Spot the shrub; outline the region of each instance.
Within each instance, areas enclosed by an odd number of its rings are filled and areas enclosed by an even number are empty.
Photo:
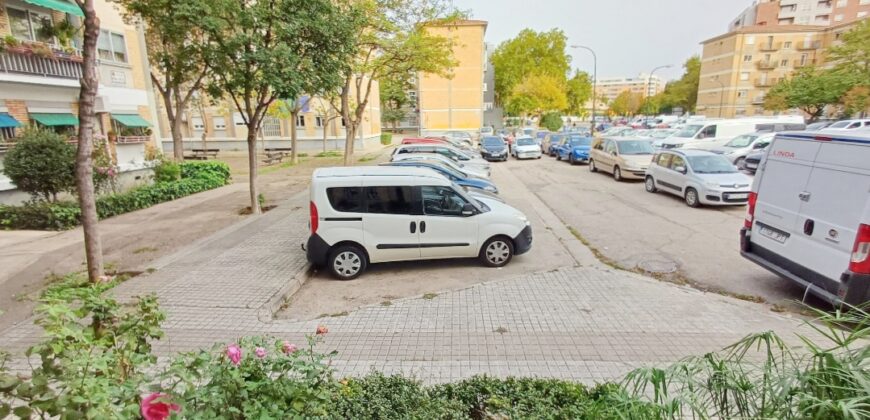
[[[228,184],[231,178],[231,174],[229,166],[225,162],[217,161],[195,161],[193,162],[185,162],[181,164],[181,174],[182,178],[198,178],[203,179],[208,178],[218,182],[222,182],[221,186]]]
[[[154,174],[154,180],[156,183],[171,182],[178,181],[181,177],[181,165],[172,160],[166,159],[159,159],[153,168]]]
[[[330,417],[336,419],[360,418],[385,419],[440,419],[465,417],[467,410],[459,400],[437,398],[417,381],[400,376],[388,376],[375,372],[363,378],[352,378],[345,381],[340,391],[334,395],[329,411]]]
[[[56,201],[57,193],[72,190],[75,185],[75,150],[73,146],[67,143],[63,137],[51,131],[29,128],[24,131],[21,137],[5,156],[3,171],[20,190],[31,194],[34,198],[41,197],[46,200]]]
[[[553,132],[558,131],[562,128],[563,122],[561,113],[555,112],[550,112],[545,114],[541,117],[540,126],[548,130]]]
[[[19,206],[0,206],[0,227],[7,229],[46,230],[63,230],[78,226],[80,218],[80,208],[76,202],[66,201],[54,203],[35,201]]]
[[[383,145],[388,145],[392,144],[392,133],[382,133],[380,136],[380,143]]]

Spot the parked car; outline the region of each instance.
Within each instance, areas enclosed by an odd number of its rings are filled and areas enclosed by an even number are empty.
[[[823,122],[818,122],[807,125],[805,131],[818,131],[826,128],[835,123],[835,121],[821,121]]]
[[[708,151],[696,150],[666,150],[656,155],[646,173],[645,180],[645,191],[652,193],[662,191],[682,197],[689,207],[731,205],[743,205],[748,202],[752,179],[739,171],[731,162],[722,156]]]
[[[802,116],[779,116],[777,117],[754,117],[726,120],[710,120],[688,123],[678,132],[663,141],[662,147],[666,149],[689,148],[707,148],[721,146],[737,136],[748,133],[765,131],[772,132],[803,130],[806,126]]]
[[[544,141],[550,133],[549,131],[538,131],[535,135],[534,137],[537,144],[540,148],[543,153],[543,143]]]
[[[589,171],[594,172],[602,171],[611,173],[616,181],[620,181],[624,179],[644,179],[645,173],[655,152],[649,140],[627,137],[599,139],[593,144],[589,161]]]
[[[485,179],[489,179],[491,175],[491,171],[488,169],[484,169],[474,166],[467,165],[442,155],[426,153],[427,154],[399,154],[391,156],[393,162],[409,160],[435,161],[460,172],[469,177],[476,177]]]
[[[308,259],[314,266],[325,267],[339,280],[352,280],[361,275],[370,264],[385,262],[451,258],[477,258],[488,267],[502,267],[509,263],[513,256],[527,252],[532,246],[532,231],[530,223],[523,213],[499,201],[471,197],[460,187],[429,169],[388,167],[343,167],[318,169],[313,172],[310,188],[310,236],[305,247]]]
[[[442,155],[469,166],[475,166],[488,171],[490,163],[478,156],[473,156],[472,154],[448,145],[428,144],[413,144],[411,145],[403,145],[394,150],[393,155],[408,154],[437,154]]]
[[[534,138],[527,136],[517,138],[516,143],[511,154],[518,159],[540,159],[542,155],[541,147]]]
[[[761,161],[766,153],[767,147],[763,148],[765,149],[758,150],[748,154],[745,158],[743,162],[743,166],[738,168],[754,174],[756,173]]]
[[[504,139],[496,136],[489,136],[481,139],[480,148],[480,153],[483,158],[488,161],[507,161],[510,153],[509,152],[508,146]]]
[[[740,235],[741,255],[762,267],[801,286],[806,291],[835,304],[843,302],[853,305],[861,305],[870,301],[870,189],[870,133],[852,129],[848,134],[828,135],[792,133],[778,134],[774,139],[753,183],[746,219]]]
[[[752,152],[766,148],[770,143],[774,137],[774,133],[754,133],[737,136],[723,146],[719,147],[710,148],[709,151],[722,155],[728,159],[733,164],[739,168],[743,167],[746,156]]]
[[[489,192],[497,194],[498,190],[494,183],[487,179],[477,177],[469,176],[461,172],[446,166],[436,161],[412,160],[399,161],[380,164],[384,166],[409,167],[417,167],[430,169],[440,174],[451,181],[462,187],[474,187]]]
[[[826,133],[842,133],[862,128],[863,127],[870,127],[870,119],[856,119],[854,120],[845,120],[836,122],[832,124],[820,131]]]
[[[573,165],[577,163],[588,162],[593,138],[573,134],[565,137],[561,143],[557,147],[557,160],[565,160]]]
[[[555,157],[557,151],[556,146],[568,135],[562,134],[557,134],[555,133],[550,135],[543,145],[544,149],[544,153],[551,157]]]
[[[677,129],[667,128],[663,129],[661,128],[657,128],[649,131],[644,137],[648,138],[652,140],[652,144],[655,149],[660,149],[665,139],[671,136],[677,132]]]
[[[407,138],[403,139],[401,144],[405,145],[408,144],[427,144],[448,145],[462,150],[470,155],[476,155],[477,151],[466,143],[445,137],[426,137],[422,138]]]
[[[482,138],[486,136],[490,136],[495,135],[495,131],[494,131],[493,127],[483,127],[479,130],[479,134],[478,139]]]

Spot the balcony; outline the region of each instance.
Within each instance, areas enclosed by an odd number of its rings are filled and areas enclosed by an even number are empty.
[[[133,144],[146,143],[150,141],[150,136],[118,136],[116,140],[116,144]]]
[[[764,43],[759,46],[758,51],[763,52],[773,52],[778,51],[781,47],[781,43]]]
[[[810,60],[794,60],[794,68],[799,68],[810,67],[814,65],[816,60],[812,59],[808,59]]]
[[[0,52],[0,73],[19,74],[44,77],[78,80],[82,75],[82,66],[80,57],[59,53],[45,54],[38,54],[26,47],[8,47],[5,51]]]
[[[821,48],[821,42],[819,41],[815,41],[813,42],[808,42],[798,43],[796,46],[797,50],[802,51],[809,51],[816,50]]]
[[[769,78],[767,79],[756,79],[754,83],[755,86],[761,88],[765,88],[770,87],[776,84],[777,80],[777,79],[773,78]]]
[[[761,60],[756,62],[756,67],[760,70],[772,70],[777,68],[777,63],[774,61],[772,61]]]
[[[762,94],[761,96],[757,96],[752,99],[752,104],[755,105],[762,105],[764,102],[765,98]]]

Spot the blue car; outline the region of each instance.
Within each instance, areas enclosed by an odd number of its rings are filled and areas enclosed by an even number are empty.
[[[572,164],[583,162],[588,162],[590,155],[590,151],[593,138],[574,134],[565,136],[558,146],[556,146],[557,160],[565,160]]]
[[[441,174],[458,185],[464,187],[469,187],[483,190],[491,193],[498,194],[498,189],[491,181],[475,177],[469,176],[453,169],[447,167],[435,162],[418,161],[400,161],[381,164],[385,166],[418,167],[431,169]]]
[[[556,149],[566,135],[553,133],[555,134],[550,134],[542,146],[543,152],[547,154],[551,157],[556,156]]]

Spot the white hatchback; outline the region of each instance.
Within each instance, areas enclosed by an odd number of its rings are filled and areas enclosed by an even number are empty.
[[[499,201],[469,196],[463,189],[432,170],[420,168],[379,166],[362,167],[320,168],[313,173],[310,189],[310,236],[305,247],[309,261],[316,266],[326,267],[338,280],[351,280],[358,277],[370,263],[449,258],[477,258],[488,267],[501,267],[509,263],[513,256],[529,252],[532,242],[532,228],[523,212]]]

